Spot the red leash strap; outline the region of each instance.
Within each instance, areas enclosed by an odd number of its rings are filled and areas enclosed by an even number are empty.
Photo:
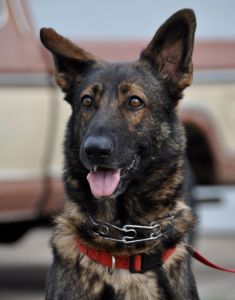
[[[229,269],[225,268],[213,263],[204,257],[205,256],[200,255],[202,254],[190,246],[188,246],[189,249],[192,254],[193,257],[197,260],[203,264],[215,269],[220,270],[225,272],[234,273],[235,273],[235,269]]]

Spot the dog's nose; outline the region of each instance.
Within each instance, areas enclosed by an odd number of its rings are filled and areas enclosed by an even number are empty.
[[[112,141],[109,137],[103,136],[91,136],[87,138],[84,144],[84,149],[87,156],[91,159],[108,158],[111,154],[113,150],[113,145]]]

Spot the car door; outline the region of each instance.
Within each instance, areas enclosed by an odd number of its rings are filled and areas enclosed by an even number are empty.
[[[55,128],[54,123],[52,105],[54,94],[54,87],[51,83],[51,77],[49,74],[47,61],[43,55],[38,41],[34,36],[32,28],[32,24],[24,1],[12,1],[0,0],[0,32],[1,44],[0,67],[0,180],[0,223],[17,221],[36,218],[40,207],[40,202],[45,195],[45,183],[46,171],[48,160],[47,153],[49,143],[52,148],[50,137],[50,130]]]

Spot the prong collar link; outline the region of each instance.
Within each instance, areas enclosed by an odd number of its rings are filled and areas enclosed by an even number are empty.
[[[151,222],[150,225],[136,225],[128,224],[121,227],[108,223],[104,223],[94,220],[90,215],[89,217],[93,227],[93,234],[96,236],[104,239],[122,243],[125,244],[130,244],[143,242],[152,241],[156,240],[165,235],[171,230],[174,224],[174,215],[170,212],[168,216],[159,220]],[[138,233],[142,230],[147,231],[147,235],[143,236]],[[168,222],[168,226],[165,226],[166,230],[163,232],[162,225]],[[112,233],[116,231],[118,233],[118,237],[113,236]],[[112,265],[116,262],[112,260]],[[114,268],[112,266],[111,271]]]

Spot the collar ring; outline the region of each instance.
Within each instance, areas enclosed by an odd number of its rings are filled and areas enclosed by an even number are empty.
[[[110,269],[110,267],[106,267],[106,272],[110,275],[112,275],[115,269],[116,265],[116,260],[115,256],[112,255],[112,265]]]

